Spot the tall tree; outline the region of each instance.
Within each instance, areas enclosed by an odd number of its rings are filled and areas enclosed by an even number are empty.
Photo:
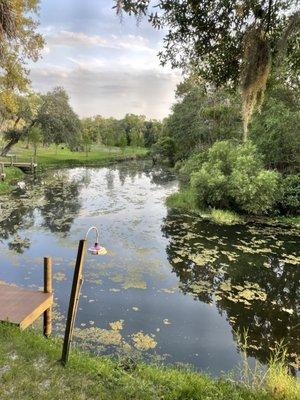
[[[39,126],[42,130],[44,143],[52,143],[56,144],[65,143],[72,147],[78,143],[80,136],[80,121],[78,117],[72,109],[69,103],[69,99],[67,94],[63,88],[58,87],[47,93],[40,96],[39,104],[35,110],[25,108],[24,113],[26,117],[21,113],[20,109],[16,116],[17,120],[23,118],[24,123],[20,125],[14,125],[13,128],[6,131],[5,136],[8,141],[2,150],[1,155],[3,156],[7,154],[13,146],[21,139],[27,137],[28,133],[33,126]],[[24,95],[22,98],[25,101]]]
[[[242,92],[244,125],[244,139],[247,139],[248,125],[255,107],[260,105],[271,68],[279,58],[287,63],[294,74],[299,72],[299,39],[300,11],[295,9],[299,4],[297,0],[248,0],[244,1],[210,0],[198,1],[192,0],[115,0],[115,7],[118,13],[125,12],[139,17],[146,16],[154,28],[166,28],[167,32],[164,41],[164,50],[158,54],[163,65],[169,61],[173,67],[180,67],[186,70],[194,69],[206,80],[218,86],[229,83],[234,85],[241,83]]]
[[[25,92],[28,88],[29,81],[28,72],[26,65],[27,60],[37,61],[44,43],[42,36],[36,31],[38,24],[36,17],[38,10],[39,0],[1,0],[0,3],[0,107],[0,112],[16,111],[16,106],[14,97],[16,93]]]

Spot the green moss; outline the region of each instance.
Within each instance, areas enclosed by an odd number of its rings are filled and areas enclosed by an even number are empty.
[[[4,172],[5,172],[6,175],[5,180],[0,182],[0,194],[3,194],[9,191],[13,183],[23,178],[24,174],[20,169],[13,167],[6,167]]]
[[[157,365],[147,365],[143,363],[128,362],[124,360],[119,361],[106,357],[97,358],[72,349],[69,364],[63,368],[59,362],[61,354],[61,341],[52,339],[46,339],[36,333],[28,330],[22,332],[15,328],[5,324],[0,324],[0,396],[1,400],[12,399],[32,399],[41,398],[45,400],[109,399],[119,400],[123,399],[142,400],[160,399],[171,400],[206,400],[218,399],[247,400],[265,400],[278,398],[272,395],[274,388],[254,390],[221,379],[215,380],[208,376],[185,369],[179,369]],[[296,386],[295,381],[291,379],[290,386]],[[281,399],[286,399],[285,394],[281,392]]]

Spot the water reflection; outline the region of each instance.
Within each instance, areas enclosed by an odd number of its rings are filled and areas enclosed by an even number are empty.
[[[52,232],[58,232],[66,236],[70,230],[74,220],[78,215],[81,205],[79,198],[80,188],[81,184],[86,183],[86,175],[80,180],[68,180],[68,177],[64,174],[57,174],[51,182],[44,186],[44,203],[40,208],[41,215],[43,218],[42,226],[47,228]]]
[[[287,341],[291,362],[295,362],[294,354],[298,353],[297,332],[299,328],[297,314],[299,295],[295,231],[285,229],[256,225],[221,227],[201,220],[197,217],[167,211],[164,203],[167,196],[177,190],[177,184],[171,171],[133,162],[114,165],[107,168],[77,168],[43,174],[34,182],[28,181],[26,190],[2,200],[0,216],[0,280],[31,287],[40,287],[42,280],[42,257],[50,253],[53,259],[55,297],[60,315],[56,314],[54,328],[56,334],[63,333],[78,241],[92,224],[101,228],[101,241],[109,250],[107,255],[97,258],[87,255],[85,265],[85,282],[82,289],[75,335],[79,343],[94,352],[110,354],[124,349],[162,357],[169,362],[191,363],[198,368],[217,375],[234,367],[240,361],[234,331],[249,328],[250,354],[265,362],[276,342],[283,338]],[[143,350],[147,344],[150,352]]]
[[[299,341],[300,326],[299,311],[299,288],[300,272],[296,260],[297,240],[296,233],[289,229],[253,225],[229,227],[218,227],[211,223],[203,221],[195,217],[179,215],[173,212],[164,220],[163,231],[169,241],[167,248],[168,259],[172,267],[172,271],[178,276],[182,292],[193,296],[195,300],[207,303],[214,303],[222,315],[225,311],[234,336],[236,332],[248,331],[248,354],[264,363],[269,359],[277,344],[283,340],[287,347],[292,368],[297,368],[297,356],[300,352]]]

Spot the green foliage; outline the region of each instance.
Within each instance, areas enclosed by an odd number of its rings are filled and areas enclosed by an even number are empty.
[[[293,175],[289,175],[285,176],[282,180],[281,187],[281,197],[279,203],[280,208],[283,213],[290,214],[295,214],[299,213],[300,209],[300,174]]]
[[[239,215],[234,212],[228,210],[212,209],[210,214],[211,218],[215,223],[225,225],[230,225],[239,223],[243,220],[242,219]]]
[[[28,134],[28,138],[29,142],[33,145],[34,149],[34,154],[36,157],[37,152],[37,148],[40,143],[42,142],[43,136],[41,128],[37,126],[32,126],[34,127],[31,127]]]
[[[207,159],[207,152],[205,151],[201,151],[203,152],[198,152],[191,155],[187,160],[182,163],[179,169],[180,176],[183,181],[189,181],[192,173],[195,172],[199,171],[202,165]]]
[[[241,145],[236,145],[231,142],[225,141],[215,143],[208,151],[207,161],[203,162],[199,171],[191,174],[191,187],[196,193],[198,205],[204,207],[209,207],[226,208],[233,207],[250,214],[260,214],[268,211],[272,209],[276,202],[277,187],[279,180],[279,175],[274,171],[268,171],[263,169],[263,164],[254,144],[249,143]]]
[[[230,195],[238,207],[242,210],[250,214],[260,214],[272,210],[276,203],[277,199],[277,191],[279,180],[279,174],[274,171],[269,171],[261,169],[257,171],[246,167],[239,171],[238,162],[236,168],[233,170],[230,181]]]
[[[0,3],[0,93],[0,103],[3,102],[4,106],[11,110],[13,109],[14,95],[27,90],[29,82],[26,64],[27,60],[37,61],[44,44],[43,38],[37,31],[38,24],[36,17],[38,10],[38,0],[2,0]]]
[[[4,171],[4,172],[6,175],[5,179],[4,181],[0,181],[0,194],[4,194],[4,193],[8,192],[14,182],[19,180],[23,178],[24,173],[18,168],[12,167],[6,167]]]
[[[69,98],[65,90],[60,87],[58,87],[42,96],[42,104],[38,111],[37,116],[33,122],[40,125],[43,133],[44,142],[48,144],[53,143],[57,145],[61,143],[65,143],[71,146],[76,146],[80,139],[80,121],[78,117],[72,109],[69,103]]]
[[[281,171],[288,172],[293,172],[299,168],[300,140],[300,94],[299,87],[279,86],[277,85],[269,90],[263,107],[261,113],[257,113],[253,121],[251,128],[250,136],[252,140],[257,146],[264,157],[265,165],[271,168],[275,168]]]
[[[238,96],[228,91],[222,89],[211,91],[203,83],[197,84],[188,81],[178,86],[178,92],[179,100],[173,107],[171,115],[166,120],[164,126],[165,135],[172,137],[176,143],[176,149],[175,160],[184,159],[191,155],[194,151],[209,148],[215,141],[242,137],[242,127]]]
[[[162,124],[160,121],[154,120],[149,120],[151,121],[146,121],[144,127],[144,141],[145,147],[149,148],[154,144],[156,143],[159,138],[162,134]]]
[[[145,15],[150,23],[155,28],[165,28],[164,49],[159,55],[163,64],[170,63],[172,67],[187,69],[194,68],[205,79],[219,86],[225,83],[238,84],[243,64],[243,57],[245,37],[254,25],[260,28],[267,40],[267,44],[274,61],[279,48],[288,47],[289,51],[285,53],[283,58],[288,60],[287,64],[296,76],[299,70],[298,55],[298,47],[299,35],[297,29],[298,23],[291,25],[287,15],[294,13],[297,18],[297,0],[285,1],[271,1],[267,0],[257,1],[249,0],[243,1],[235,0],[231,1],[223,0],[198,1],[192,0],[179,1],[175,0],[160,0],[156,1],[134,0],[116,0],[118,12],[122,11],[139,16]],[[280,47],[282,40],[285,45]]]
[[[196,198],[195,193],[189,188],[187,189],[183,189],[179,192],[174,193],[169,196],[168,197],[166,201],[166,205],[171,208],[174,208],[193,211],[197,209]]]
[[[175,144],[175,140],[174,139],[167,136],[162,136],[158,141],[153,147],[153,149],[154,153],[158,154],[161,158],[166,159],[167,159],[170,164],[170,165],[174,165]]]

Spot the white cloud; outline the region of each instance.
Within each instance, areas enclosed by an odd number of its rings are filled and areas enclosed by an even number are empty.
[[[61,30],[57,32],[50,31],[45,36],[46,41],[49,46],[58,46],[79,47],[86,46],[99,47],[111,49],[118,49],[134,51],[147,52],[153,53],[156,50],[150,47],[148,41],[144,38],[142,36],[129,34],[120,36],[113,34],[107,36],[93,35],[89,35],[82,32],[74,32],[65,30]]]
[[[122,69],[118,70],[110,70],[106,68],[99,68],[96,70],[86,68],[82,65],[74,68],[65,68],[49,65],[42,69],[38,68],[33,68],[31,74],[33,85],[36,89],[43,91],[49,90],[55,86],[62,86],[66,89],[70,96],[72,105],[77,113],[81,116],[89,116],[99,114],[106,116],[113,116],[117,118],[121,118],[127,113],[132,113],[143,114],[150,118],[156,118],[161,119],[167,116],[171,105],[174,100],[174,91],[180,79],[179,75],[175,73],[162,73],[155,71],[139,71]]]

